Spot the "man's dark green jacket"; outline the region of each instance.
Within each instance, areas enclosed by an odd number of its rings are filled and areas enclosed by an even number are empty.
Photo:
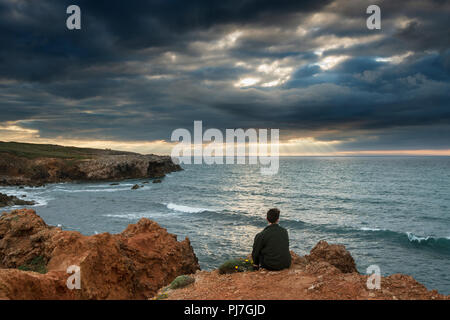
[[[272,270],[279,270],[290,267],[291,262],[291,257],[289,249],[289,239],[287,230],[277,224],[271,224],[255,236],[252,255],[254,265],[260,265],[264,268]]]

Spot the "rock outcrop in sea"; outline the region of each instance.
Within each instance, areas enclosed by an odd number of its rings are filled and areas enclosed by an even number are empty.
[[[33,205],[36,203],[33,201],[28,201],[21,199],[20,199],[15,196],[9,196],[5,194],[1,193],[0,194],[0,207],[12,206],[19,205]]]
[[[23,209],[1,214],[0,219],[0,299],[147,299],[153,296],[159,288],[168,284],[179,275],[195,273],[200,268],[188,238],[180,242],[175,235],[170,234],[156,223],[147,219],[141,219],[138,223],[129,225],[121,234],[104,233],[87,237],[75,231],[64,231],[56,227],[49,226],[32,210]],[[81,289],[68,289],[66,282],[71,275],[66,272],[71,265],[80,266]]]

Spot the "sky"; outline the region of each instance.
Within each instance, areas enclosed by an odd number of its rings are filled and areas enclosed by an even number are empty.
[[[432,0],[381,1],[349,0],[263,0],[219,1],[181,0],[129,1],[0,0],[0,140],[107,148],[157,154],[169,153],[174,144],[170,140],[173,129],[184,128],[192,131],[194,120],[202,120],[204,128],[280,129],[280,152],[284,155],[396,155],[450,155],[450,1]],[[66,8],[73,3],[81,8],[81,30],[68,30]],[[366,25],[368,5],[377,4],[381,10],[381,30],[369,30]]]

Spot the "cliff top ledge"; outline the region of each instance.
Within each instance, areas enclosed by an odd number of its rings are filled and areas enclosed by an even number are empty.
[[[441,295],[435,290],[429,290],[410,276],[402,274],[395,274],[385,277],[381,277],[380,289],[369,289],[367,285],[368,275],[359,274],[352,256],[343,245],[329,244],[325,241],[320,241],[311,251],[309,255],[301,257],[291,251],[292,263],[291,268],[280,271],[269,271],[265,270],[240,272],[229,274],[220,274],[219,270],[207,271],[197,271],[192,280],[193,283],[183,288],[174,290],[169,287],[162,288],[155,297],[156,299],[181,300],[303,300],[449,300],[450,296]]]

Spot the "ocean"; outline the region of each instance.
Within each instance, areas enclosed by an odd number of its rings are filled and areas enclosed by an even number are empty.
[[[276,176],[262,176],[257,165],[183,165],[184,171],[168,174],[160,184],[147,183],[139,190],[131,190],[132,185],[149,180],[126,180],[117,185],[104,182],[52,184],[39,188],[0,187],[0,192],[18,196],[27,195],[26,199],[38,202],[33,208],[49,225],[58,225],[67,230],[75,230],[87,235],[105,232],[117,233],[144,217],[155,221],[182,240],[189,237],[202,269],[213,269],[229,258],[245,256],[250,253],[255,234],[266,226],[265,212],[274,206],[281,210],[280,224],[289,230],[291,249],[301,255],[307,254],[319,240],[344,244],[355,259],[359,272],[364,273],[369,265],[378,265],[383,275],[402,273],[411,275],[430,289],[436,289],[441,293],[450,294],[450,157],[285,157],[280,159],[280,169]],[[2,208],[7,211],[13,208]]]

